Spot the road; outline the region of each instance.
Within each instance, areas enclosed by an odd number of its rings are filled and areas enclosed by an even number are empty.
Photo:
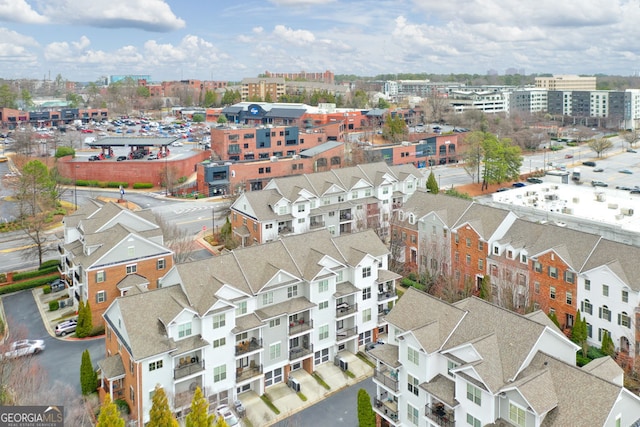
[[[357,396],[359,389],[364,388],[368,392],[370,397],[376,396],[376,387],[371,377],[359,383],[340,391],[304,410],[273,425],[275,427],[313,427],[346,426],[353,427],[358,426],[357,409]]]
[[[105,352],[105,345],[104,338],[85,340],[63,341],[49,335],[46,330],[31,291],[31,289],[2,297],[2,303],[10,333],[9,341],[20,339],[43,339],[46,346],[45,351],[35,356],[36,360],[46,373],[43,386],[50,390],[68,386],[75,392],[75,399],[80,393],[80,372],[81,356],[85,348],[89,350],[93,364],[104,358]],[[62,404],[62,402],[42,402],[42,404]]]

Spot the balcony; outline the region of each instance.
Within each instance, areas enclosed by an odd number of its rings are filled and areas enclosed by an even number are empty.
[[[454,415],[453,411],[446,411],[444,405],[440,403],[436,403],[432,405],[427,404],[425,407],[425,415],[431,420],[435,422],[438,426],[447,427],[455,427],[455,422]]]
[[[385,418],[393,424],[398,423],[398,415],[397,402],[389,399],[380,400],[378,399],[374,399],[373,406],[374,410]]]
[[[290,322],[289,329],[289,336],[296,335],[309,330],[313,329],[313,320],[299,319],[293,322]]]
[[[199,361],[197,357],[193,357],[195,358],[191,358],[191,361],[180,365],[174,369],[174,379],[179,379],[195,374],[204,370],[205,368],[204,360]]]
[[[340,210],[340,221],[351,221],[352,217],[351,209]]]
[[[395,298],[397,294],[395,289],[389,289],[391,290],[383,291],[378,293],[378,300],[379,302],[394,298]]]
[[[236,382],[241,382],[258,376],[263,373],[263,368],[262,364],[256,366],[253,360],[248,367],[242,367],[236,368]]]
[[[57,249],[58,247],[58,251],[60,255],[64,255],[64,248],[62,244],[58,244]]]
[[[336,318],[340,318],[356,313],[358,310],[357,304],[349,305],[351,304],[345,303],[344,302],[339,304],[336,307]]]
[[[310,223],[310,229],[315,229],[325,227],[325,222],[321,219],[319,219],[311,218]]]
[[[384,369],[383,370],[375,369],[374,374],[374,380],[389,389],[395,392],[398,392],[399,388],[398,382],[397,373]]]
[[[344,329],[340,329],[336,330],[336,341],[343,341],[358,335],[357,327],[352,327],[354,328]]]
[[[108,382],[105,382],[105,384],[102,388],[103,390],[106,394],[111,393],[111,396],[113,400],[124,398],[124,389],[121,385],[116,382],[113,383],[113,388],[111,391],[109,388]]]
[[[308,355],[313,353],[313,344],[309,345],[311,346],[301,346],[293,348],[289,351],[289,360],[291,361],[305,357]]]
[[[235,355],[237,356],[255,351],[263,348],[262,338],[257,339],[254,337],[250,340],[240,342],[236,344],[235,349]]]

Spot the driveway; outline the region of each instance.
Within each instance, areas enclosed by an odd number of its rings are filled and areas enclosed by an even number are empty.
[[[1,301],[6,318],[9,334],[8,341],[19,338],[36,339],[44,339],[46,347],[45,351],[35,357],[47,375],[45,385],[51,387],[55,385],[68,385],[79,395],[81,391],[80,384],[80,368],[82,352],[88,348],[94,365],[105,356],[105,343],[103,337],[86,340],[80,340],[66,341],[50,335],[44,325],[41,314],[36,304],[32,291],[29,290],[3,296]]]

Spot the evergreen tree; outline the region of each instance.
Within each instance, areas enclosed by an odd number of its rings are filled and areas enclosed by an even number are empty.
[[[615,346],[612,339],[607,331],[605,331],[602,338],[601,351],[601,352],[605,354],[613,357],[615,354]]]
[[[98,382],[97,381],[97,374],[94,369],[88,349],[86,349],[82,354],[80,372],[81,390],[83,395],[88,395],[93,393],[96,391]]]
[[[229,427],[228,423],[226,422],[222,416],[218,416],[215,422],[215,427]]]
[[[587,336],[586,320],[583,320],[581,316],[580,310],[578,310],[576,316],[571,335],[571,340],[576,344],[580,345],[586,340]]]
[[[163,388],[159,386],[156,386],[154,394],[152,398],[152,407],[150,411],[150,419],[146,427],[179,427],[178,422],[173,415],[169,406],[167,397]]]
[[[428,177],[427,184],[426,182],[426,187],[429,191],[430,193],[434,194],[438,194],[439,192],[439,188],[434,174],[432,170]]]
[[[548,316],[557,327],[560,328],[560,325],[556,315],[555,312],[551,312]]]
[[[93,328],[91,310],[89,302],[85,304],[80,300],[78,311],[78,322],[76,328],[76,336],[80,338],[90,336]]]
[[[186,427],[212,427],[216,416],[208,414],[208,403],[204,396],[200,387],[197,387],[190,407],[191,411],[186,418]]]
[[[491,287],[490,276],[485,274],[481,282],[479,297],[484,300],[489,301],[491,300]]]
[[[111,399],[110,394],[106,394],[104,401],[101,406],[99,416],[97,422],[97,427],[125,427],[125,421],[121,417],[117,406]]]
[[[375,427],[376,423],[375,415],[371,406],[371,401],[370,397],[368,393],[365,389],[360,389],[358,392],[358,404],[357,406],[359,427]]]

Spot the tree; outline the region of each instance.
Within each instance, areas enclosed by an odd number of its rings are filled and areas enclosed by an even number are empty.
[[[5,84],[0,85],[0,107],[13,108],[13,109],[17,108],[16,99],[17,101],[17,94],[13,91],[9,85],[5,83]]]
[[[86,304],[81,300],[79,304],[78,313],[78,320],[76,328],[76,336],[80,338],[86,337],[90,335],[93,329],[91,311],[89,302],[87,300]]]
[[[404,119],[397,114],[393,115],[388,113],[385,117],[383,128],[383,135],[386,139],[391,141],[395,143],[399,142],[402,137],[407,134],[407,127]]]
[[[431,170],[426,184],[426,188],[430,191],[429,192],[433,194],[438,194],[439,192],[439,188],[434,174]]]
[[[218,416],[215,422],[215,427],[229,427],[229,426],[225,419],[221,416]]]
[[[21,171],[22,173],[18,182],[16,198],[19,200],[20,217],[33,216],[50,208],[52,208],[56,199],[55,188],[55,182],[51,179],[47,166],[38,160],[32,160],[25,164]]]
[[[556,315],[555,312],[550,312],[548,315],[548,316],[557,327],[560,328],[560,325]]]
[[[602,339],[601,350],[602,353],[613,357],[615,354],[615,345],[608,331],[604,331]]]
[[[488,301],[492,301],[491,290],[491,282],[490,275],[486,274],[485,274],[481,282],[480,287],[479,297],[484,300]]]
[[[485,189],[489,184],[493,184],[516,180],[519,178],[522,162],[521,151],[519,147],[511,145],[509,139],[499,139],[490,133],[485,133],[485,135],[482,146],[484,157],[483,186]]]
[[[217,122],[219,124],[226,124],[228,121],[227,117],[223,114],[222,114],[218,117]]]
[[[97,374],[93,366],[90,355],[88,349],[85,349],[82,355],[80,370],[80,374],[81,390],[83,395],[89,395],[96,392],[98,382],[97,378]]]
[[[606,138],[599,138],[588,141],[588,145],[596,154],[599,159],[605,152],[613,148],[613,144],[611,140]]]
[[[640,137],[640,131],[636,129],[632,129],[621,133],[621,135],[629,145],[630,147],[634,147]]]
[[[213,91],[207,90],[205,93],[203,102],[203,106],[206,107],[211,107],[215,105],[217,103],[218,97],[215,91]]]
[[[21,98],[25,107],[29,108],[33,106],[34,105],[33,100],[31,94],[28,89],[22,89],[21,94]]]
[[[216,416],[208,414],[208,404],[207,400],[204,396],[200,387],[197,387],[190,407],[191,411],[186,418],[186,427],[212,427]]]
[[[578,310],[571,334],[571,340],[575,343],[581,346],[583,356],[586,358],[587,354],[588,344],[587,346],[588,331],[586,319],[581,316],[580,310]]]
[[[383,98],[381,96],[378,100],[378,103],[377,108],[382,109],[386,109],[390,108],[390,103],[386,100]]]
[[[117,405],[111,400],[111,396],[107,393],[100,409],[100,413],[98,417],[97,423],[97,427],[125,427],[125,421],[121,417]]]
[[[468,147],[463,154],[463,159],[464,161],[463,166],[468,175],[471,177],[472,182],[479,182],[480,178],[480,169],[483,156],[483,148],[484,132],[477,131],[466,134],[464,137],[463,143]]]
[[[145,425],[148,427],[177,427],[179,426],[178,422],[173,415],[170,409],[166,394],[163,388],[157,385],[152,398],[152,407],[150,411],[150,417],[149,422]]]
[[[367,391],[361,388],[358,392],[358,417],[359,427],[375,427],[376,423],[376,419],[371,404],[371,399]]]
[[[162,231],[164,245],[174,252],[174,260],[176,264],[181,264],[190,260],[192,251],[194,250],[194,242],[187,230],[178,226],[177,224],[168,222],[161,215],[155,214],[155,220]]]

